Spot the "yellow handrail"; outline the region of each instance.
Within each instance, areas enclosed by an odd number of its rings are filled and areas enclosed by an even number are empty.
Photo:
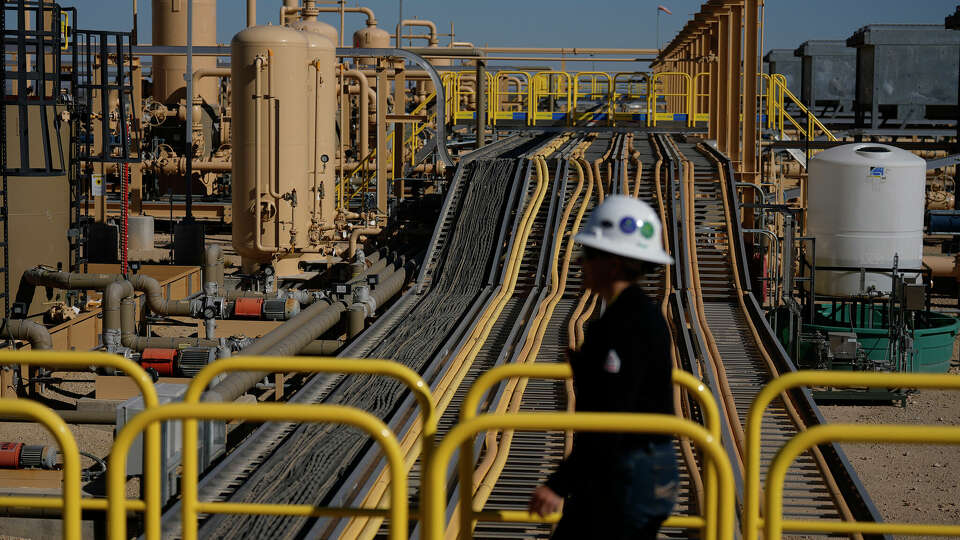
[[[63,485],[61,498],[47,498],[49,502],[55,502],[54,508],[63,508],[62,517],[63,539],[68,540],[81,540],[81,470],[79,450],[76,442],[70,430],[62,418],[51,409],[36,402],[24,399],[0,399],[0,413],[29,417],[44,425],[56,440],[63,455]],[[39,507],[36,503],[41,497],[0,496],[0,507]],[[119,506],[123,507],[123,501],[118,501]]]
[[[825,533],[850,534],[854,533],[944,536],[960,536],[960,525],[923,524],[896,522],[827,521],[819,520],[787,520],[782,517],[783,499],[783,487],[787,471],[792,462],[803,452],[818,445],[830,442],[878,442],[949,444],[960,445],[960,427],[950,426],[879,424],[873,425],[848,424],[816,425],[803,431],[789,440],[777,453],[772,463],[767,477],[765,502],[768,514],[764,524],[764,535],[767,540],[780,539],[784,530]],[[940,377],[957,377],[952,375],[941,375]]]
[[[960,389],[960,378],[949,375],[898,373],[876,373],[837,371],[811,371],[805,370],[785,374],[770,381],[760,392],[751,405],[748,415],[746,429],[747,439],[744,520],[744,540],[757,540],[760,523],[759,507],[760,493],[760,466],[761,426],[764,411],[773,400],[789,389],[810,386],[848,387],[923,388]],[[849,532],[845,529],[835,528],[835,532]],[[837,522],[830,522],[833,524],[847,526]],[[792,522],[784,523],[792,526]]]
[[[209,383],[218,375],[225,372],[262,370],[264,365],[269,365],[271,370],[279,371],[302,372],[358,373],[387,376],[398,380],[408,387],[414,395],[421,410],[423,459],[428,459],[436,431],[437,421],[432,398],[428,385],[413,371],[398,363],[386,360],[368,359],[351,359],[330,357],[306,359],[302,357],[264,357],[250,356],[223,359],[205,366],[192,380],[184,398],[184,403],[198,403],[202,393]],[[209,512],[211,507],[220,507],[222,503],[199,503],[196,482],[199,473],[196,452],[188,450],[197,447],[197,428],[195,419],[185,419],[183,440],[184,452],[183,464],[182,503],[183,520],[185,524],[195,523],[199,512]],[[407,474],[401,455],[398,465],[391,464],[391,471],[398,468],[403,476]]]
[[[0,364],[16,364],[53,367],[86,369],[92,366],[109,367],[117,370],[133,380],[142,394],[145,409],[158,406],[158,398],[151,378],[142,367],[133,361],[120,356],[103,352],[41,351],[0,351]],[[145,534],[148,539],[160,539],[161,502],[160,467],[160,425],[155,425],[146,431],[144,439],[144,501],[130,500],[122,502],[127,510],[146,510],[145,519]],[[28,506],[48,508],[59,508],[60,504],[57,499],[41,497],[22,497],[21,501],[34,501]],[[106,501],[99,499],[84,499],[80,505],[86,509],[106,509]]]
[[[578,102],[581,96],[590,96],[591,99],[602,99],[606,101],[604,108],[608,116],[608,121],[612,124],[614,121],[613,114],[614,110],[613,106],[615,93],[614,90],[613,79],[608,72],[586,71],[577,73],[575,77],[572,94],[573,104],[572,102],[571,112],[574,116],[573,121],[574,125],[580,120],[592,117],[592,113],[585,111],[581,116],[577,108]],[[580,92],[581,77],[588,77],[590,87],[588,92]],[[605,79],[606,87],[604,91],[600,91],[599,79]]]
[[[389,510],[378,509],[318,507],[313,505],[201,502],[196,500],[198,478],[185,470],[182,479],[182,537],[186,540],[197,540],[197,518],[198,513],[233,513],[323,517],[328,516],[388,516],[391,522],[390,540],[403,540],[407,538],[408,505],[406,495],[407,484],[399,446],[394,436],[383,422],[365,411],[339,405],[270,403],[247,404],[229,403],[176,403],[149,409],[137,415],[117,434],[108,464],[109,536],[111,540],[126,540],[126,518],[123,505],[126,479],[125,472],[127,451],[139,432],[151,425],[161,421],[182,419],[185,428],[183,448],[184,461],[197,453],[196,437],[188,437],[187,421],[194,424],[198,420],[222,420],[242,419],[264,422],[332,422],[345,424],[364,430],[383,447],[391,472],[391,500]]]
[[[500,97],[518,96],[520,101],[519,105],[521,110],[527,113],[527,123],[529,123],[529,107],[531,88],[531,80],[529,72],[504,70],[498,72],[494,78],[492,106],[493,113],[491,119],[491,125],[496,125],[499,119],[511,119],[514,112],[501,110]],[[504,90],[500,90],[501,81],[509,81],[509,77],[516,77],[518,81],[526,84],[526,88],[518,84],[516,91]],[[523,100],[527,101],[526,106],[524,106]]]
[[[718,488],[723,491],[718,499],[719,511],[714,524],[695,516],[670,518],[665,526],[715,529],[720,540],[732,539],[733,527],[733,475],[731,466],[718,440],[702,427],[694,423],[671,415],[615,413],[523,413],[519,414],[485,414],[457,424],[438,446],[426,468],[422,493],[424,517],[423,529],[427,540],[442,539],[445,520],[445,472],[453,453],[476,434],[493,429],[532,430],[566,430],[610,432],[638,432],[687,436],[704,450],[705,458],[714,462],[718,477]],[[555,522],[560,518],[557,514],[544,517],[525,511],[474,511],[470,505],[461,505],[461,527],[471,530],[473,520],[524,522],[532,523]],[[470,490],[471,478],[460,476],[459,489]],[[460,460],[465,459],[461,452]]]
[[[694,75],[690,91],[691,93],[691,108],[694,121],[709,121],[709,101],[707,99],[706,112],[700,112],[700,98],[709,98],[710,94],[709,89],[710,71],[704,71]],[[697,90],[700,79],[704,79],[708,82],[702,84],[708,89],[704,93]]]
[[[777,87],[775,103],[775,112],[777,115],[777,122],[781,137],[783,137],[784,131],[783,119],[787,118],[790,122],[800,134],[809,140],[814,140],[814,128],[820,129],[830,141],[836,141],[837,139],[833,133],[786,87],[786,78],[781,75],[772,77],[772,86]],[[808,130],[800,126],[792,116],[786,112],[786,108],[785,96],[792,103],[806,116],[810,129]]]
[[[656,100],[658,96],[682,98],[681,102],[684,106],[684,111],[687,115],[687,125],[692,127],[691,100],[692,81],[690,75],[684,72],[660,72],[654,74],[650,80],[650,90],[648,96],[648,105],[647,126],[656,126],[657,119]],[[662,81],[665,76],[678,77],[685,83],[682,91],[662,91],[658,90],[657,83]]]
[[[564,98],[566,107],[565,116],[565,122],[569,123],[572,118],[571,79],[569,73],[562,71],[556,71],[549,70],[538,72],[534,74],[530,87],[531,95],[528,104],[530,111],[528,118],[529,125],[536,125],[537,117],[539,113],[539,98],[544,96],[551,97],[555,96],[559,98]],[[559,78],[559,83],[554,91],[549,91],[549,83],[555,76]]]
[[[489,389],[502,380],[513,378],[567,379],[572,377],[572,369],[569,363],[535,364],[509,364],[492,369],[480,376],[469,389],[461,408],[459,417],[461,424],[475,418],[478,405],[482,397]],[[721,419],[717,405],[709,389],[689,372],[674,369],[671,374],[673,382],[687,389],[697,400],[701,407],[706,428],[713,439],[719,441],[721,436]],[[698,521],[700,528],[716,517],[718,490],[712,461],[708,461],[705,512],[705,520]],[[467,439],[460,449],[460,478],[471,478],[473,473],[473,444]],[[461,537],[468,538],[472,535],[472,522],[461,515]],[[472,495],[469,490],[461,490],[460,508],[471,507]],[[675,515],[666,526],[677,526],[690,518]],[[711,540],[715,539],[716,529],[705,528],[703,532],[706,539]]]

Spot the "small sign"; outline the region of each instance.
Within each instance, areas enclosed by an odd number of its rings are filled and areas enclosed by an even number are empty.
[[[870,167],[869,174],[869,178],[880,179],[885,179],[885,167]]]
[[[93,196],[104,196],[103,175],[100,173],[95,173],[91,175],[91,190]]]

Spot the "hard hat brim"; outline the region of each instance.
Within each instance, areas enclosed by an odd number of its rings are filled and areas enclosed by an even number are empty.
[[[661,248],[658,247],[653,249],[636,246],[626,245],[622,242],[586,234],[580,233],[575,236],[574,241],[581,245],[622,257],[659,264],[674,264],[674,259]]]

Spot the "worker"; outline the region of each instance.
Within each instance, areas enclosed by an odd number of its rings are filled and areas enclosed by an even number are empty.
[[[572,369],[576,412],[674,413],[669,331],[657,305],[636,284],[641,277],[674,260],[663,250],[659,217],[649,205],[637,199],[613,194],[595,209],[584,229],[574,239],[582,248],[583,286],[602,297],[607,306],[601,317],[589,325],[580,351],[567,351]],[[576,432],[571,453],[548,479],[532,493],[528,509],[543,516],[563,509],[563,514],[552,538],[655,539],[659,528],[673,508],[678,488],[678,476],[671,436],[666,435],[587,432]]]

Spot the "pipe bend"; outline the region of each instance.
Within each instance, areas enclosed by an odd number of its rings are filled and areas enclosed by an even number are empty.
[[[163,297],[161,286],[157,280],[149,276],[142,274],[137,274],[129,277],[129,281],[136,291],[144,292],[147,298],[148,307],[156,314],[167,315],[192,316],[195,311],[194,307],[199,307],[200,302],[196,302],[192,300],[168,300]]]
[[[360,228],[353,229],[350,236],[347,258],[352,258],[356,255],[357,245],[360,236],[365,235],[373,235],[378,234],[383,230],[379,227],[358,227]]]
[[[32,350],[52,350],[52,340],[48,330],[44,325],[30,320],[22,319],[2,319],[0,322],[0,337],[12,340],[25,340],[29,342]]]

